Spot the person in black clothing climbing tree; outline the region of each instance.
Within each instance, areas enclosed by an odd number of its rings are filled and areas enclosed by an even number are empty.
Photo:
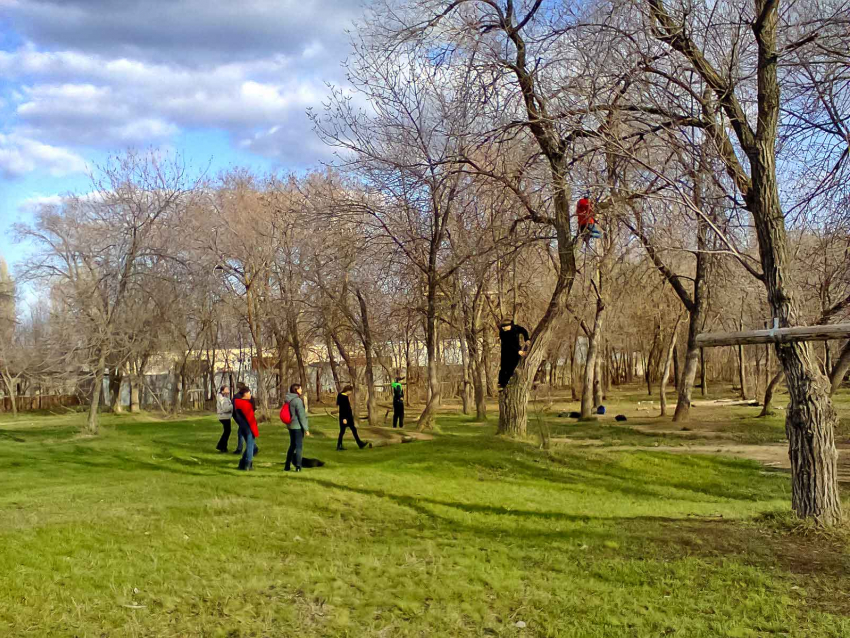
[[[503,320],[500,325],[501,363],[498,378],[498,387],[503,390],[510,380],[520,360],[526,353],[529,340],[529,333],[524,327],[517,325],[511,320]],[[521,336],[524,340],[524,344],[519,341]]]
[[[402,384],[401,386],[402,377],[396,377],[395,381],[392,385],[393,407],[393,428],[403,428],[404,424],[404,392]]]
[[[339,408],[339,426],[340,428],[338,440],[337,451],[344,451],[343,440],[346,428],[350,429],[359,448],[361,449],[367,446],[359,437],[354,421],[354,416],[349,397],[354,388],[350,385],[346,385],[338,395],[336,403]]]

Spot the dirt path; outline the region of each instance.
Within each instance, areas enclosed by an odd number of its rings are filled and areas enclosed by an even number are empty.
[[[605,451],[644,451],[663,452],[677,454],[697,454],[730,456],[754,460],[759,462],[768,467],[790,471],[790,464],[787,445],[783,444],[757,445],[748,445],[723,442],[719,442],[715,444],[703,444],[672,446],[617,446],[599,447]],[[844,443],[837,446],[839,454],[838,465],[838,479],[840,483],[850,484],[850,444]],[[556,439],[558,442],[576,445],[587,445],[596,441],[584,440]]]

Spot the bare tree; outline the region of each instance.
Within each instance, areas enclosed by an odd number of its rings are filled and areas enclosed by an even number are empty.
[[[833,15],[823,16],[817,7],[797,25],[789,22],[804,14],[796,11],[780,16],[781,3],[775,0],[756,0],[746,9],[725,6],[713,15],[691,12],[686,6],[659,0],[644,0],[654,38],[676,56],[685,69],[693,70],[709,90],[699,98],[707,133],[754,222],[761,270],[753,273],[765,286],[772,316],[784,327],[797,324],[799,311],[786,277],[789,267],[788,237],[777,168],[777,147],[780,140],[780,115],[783,110],[781,65],[791,61],[821,27],[829,28]],[[777,356],[785,371],[791,402],[785,421],[792,467],[792,507],[800,517],[811,517],[824,525],[835,525],[841,520],[841,507],[836,480],[835,411],[829,397],[829,385],[805,342],[777,344]],[[731,18],[732,34],[752,33],[752,40],[735,39],[732,50],[708,48],[728,38]],[[690,35],[698,31],[707,35],[698,42]],[[725,59],[718,59],[714,52],[723,50]],[[754,70],[751,74],[744,66],[751,63]],[[694,28],[694,20],[702,21],[699,29]]]
[[[127,300],[156,265],[167,255],[177,220],[197,182],[190,179],[180,158],[164,159],[154,154],[131,153],[112,159],[92,178],[92,192],[86,195],[66,196],[59,205],[44,206],[37,212],[34,224],[19,227],[19,232],[36,246],[36,255],[26,268],[27,275],[50,283],[66,307],[81,318],[80,330],[87,336],[90,355],[88,364],[93,372],[93,390],[87,424],[88,433],[98,433],[98,415],[107,361],[115,342],[116,327]]]

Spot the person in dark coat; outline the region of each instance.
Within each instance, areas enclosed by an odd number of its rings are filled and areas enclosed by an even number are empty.
[[[336,404],[339,408],[339,426],[340,428],[338,440],[337,451],[342,451],[346,449],[343,446],[343,439],[346,428],[350,429],[357,445],[361,449],[367,446],[359,437],[355,424],[353,412],[349,397],[353,390],[352,385],[346,385],[337,396]]]
[[[403,429],[404,423],[404,390],[401,384],[402,378],[400,377],[396,377],[395,382],[391,384],[393,403],[393,428],[399,427]]]
[[[529,338],[529,332],[523,327],[515,324],[513,320],[503,320],[500,325],[501,362],[498,378],[498,385],[500,389],[505,389],[522,357],[526,355]],[[525,343],[520,341],[521,336]]]

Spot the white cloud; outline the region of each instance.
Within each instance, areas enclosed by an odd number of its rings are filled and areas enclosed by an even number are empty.
[[[14,52],[0,52],[0,78],[27,78],[28,84],[20,87],[13,100],[18,132],[31,138],[73,147],[94,147],[112,149],[127,146],[145,146],[165,143],[181,130],[220,129],[230,133],[236,142],[253,139],[257,133],[278,126],[291,129],[297,125],[300,136],[312,139],[313,133],[304,115],[307,107],[319,105],[326,92],[324,81],[316,76],[298,74],[289,59],[275,58],[196,69],[120,59],[112,60],[72,52],[44,53],[25,48]],[[264,154],[274,150],[268,145],[249,145],[245,147]],[[308,139],[303,148],[313,147]],[[300,160],[310,159],[303,153]]]
[[[25,199],[20,202],[18,207],[20,212],[31,212],[44,205],[57,205],[61,203],[62,197],[56,193],[52,195],[35,195]]]
[[[340,62],[348,52],[347,28],[360,9],[361,0],[243,0],[237,3],[210,3],[206,0],[151,0],[142,4],[107,0],[28,0],[24,2],[0,1],[21,44],[16,50],[0,51],[0,83],[9,87],[2,95],[0,132],[72,154],[90,149],[119,150],[128,146],[141,147],[170,145],[181,132],[215,130],[227,133],[236,147],[298,164],[309,164],[325,154],[304,114],[308,107],[319,107],[327,91],[325,82],[345,83]],[[27,161],[6,151],[4,174],[20,174]]]
[[[47,172],[54,176],[62,176],[74,173],[84,172],[86,168],[86,163],[79,155],[67,149],[42,143],[32,139],[15,134],[4,135],[0,133],[0,176],[17,177],[29,172],[38,170]]]

